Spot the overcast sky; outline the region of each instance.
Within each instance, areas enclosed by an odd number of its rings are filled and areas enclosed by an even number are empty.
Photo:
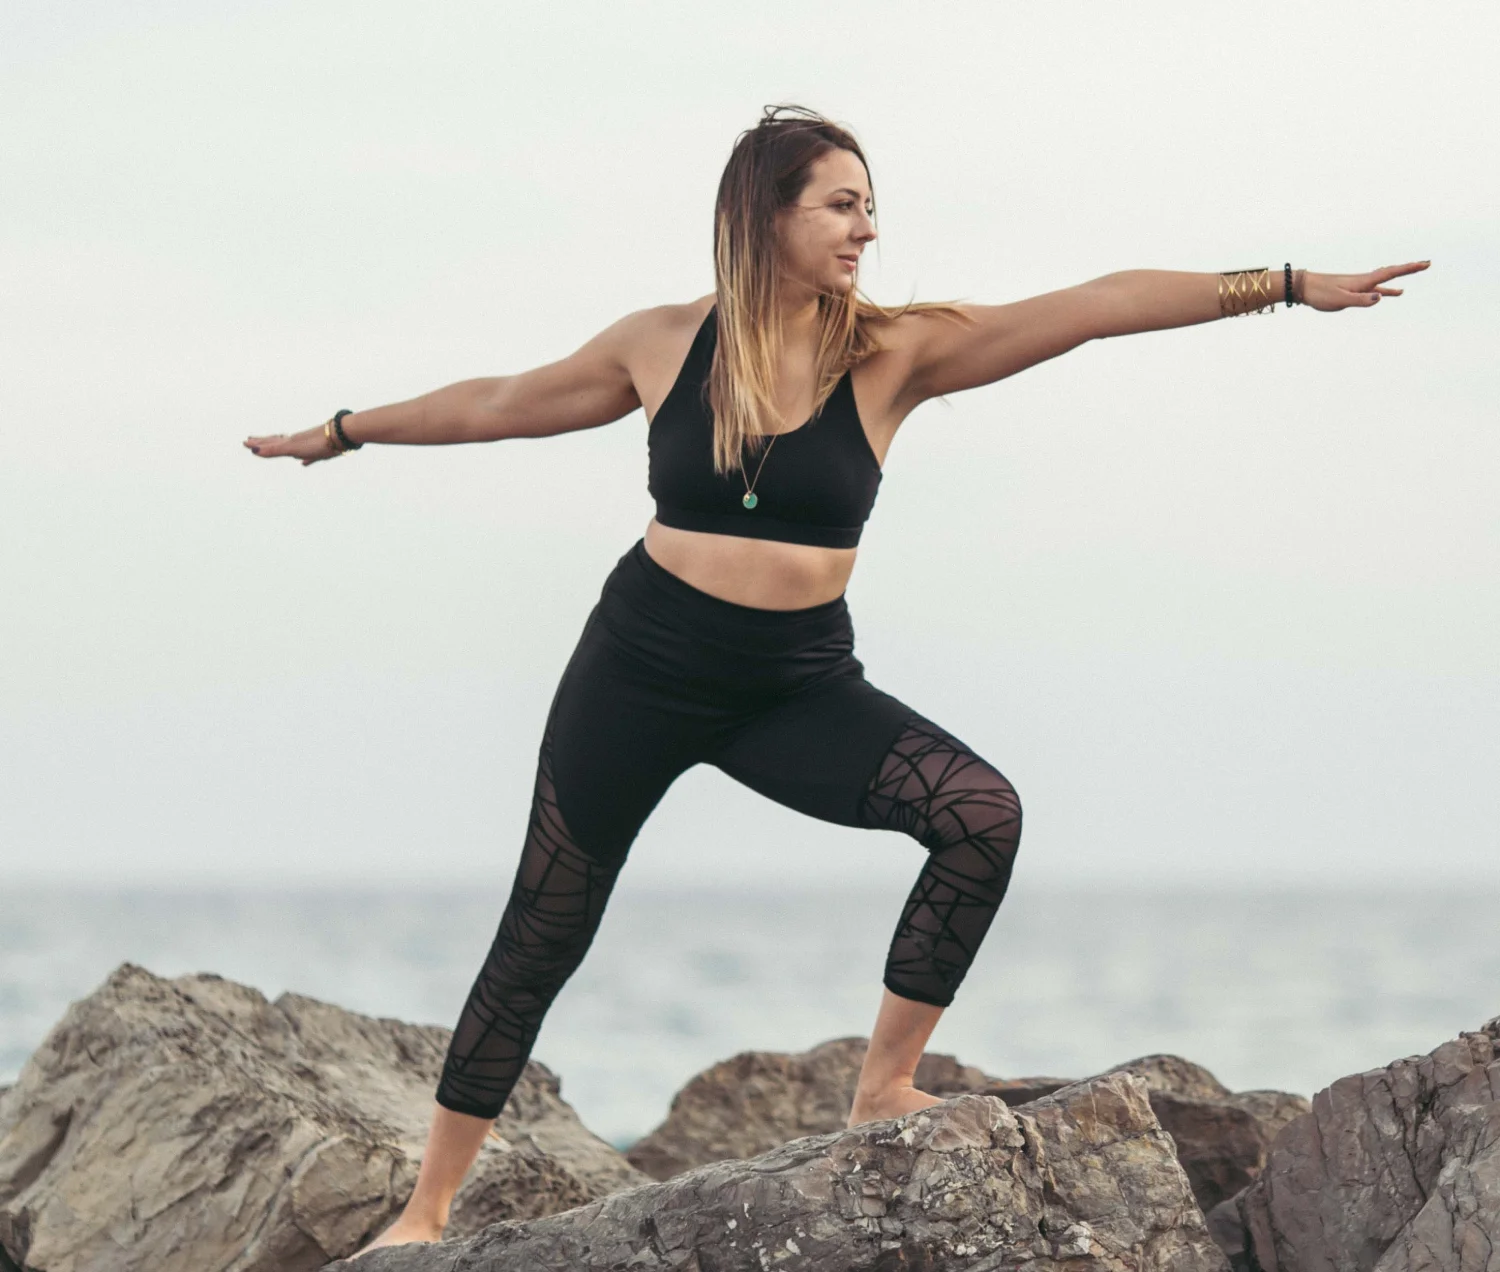
[[[509,882],[523,835],[544,711],[602,582],[650,518],[643,417],[560,438],[452,448],[375,448],[311,469],[249,457],[240,439],[559,358],[627,311],[711,291],[711,200],[731,144],[769,102],[800,101],[851,125],[870,154],[882,235],[862,280],[872,297],[1009,301],[1129,268],[1357,271],[1430,256],[1433,268],[1370,312],[1293,310],[1104,342],[912,415],[895,443],[849,596],[867,674],[990,757],[1018,786],[1027,815],[1016,890],[1079,882],[1500,886],[1497,695],[1500,256],[1496,6],[1491,3],[962,3],[758,4],[70,3],[6,0],[0,27],[0,844],[4,875],[77,880]],[[803,820],[700,767],[674,785],[633,848],[630,879],[912,879],[922,855],[913,842]]]

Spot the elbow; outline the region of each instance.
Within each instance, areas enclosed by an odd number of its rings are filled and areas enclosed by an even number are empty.
[[[1109,274],[1082,284],[1089,294],[1086,325],[1087,339],[1103,339],[1125,335],[1138,329],[1131,322],[1130,290],[1127,271]]]
[[[512,435],[513,429],[508,426],[513,416],[512,377],[493,377],[475,382],[474,391],[466,402],[461,425],[466,440],[477,442],[502,440]]]

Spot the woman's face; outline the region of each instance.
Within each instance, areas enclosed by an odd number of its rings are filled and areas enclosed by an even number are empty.
[[[810,179],[796,203],[777,214],[784,272],[815,293],[842,294],[854,286],[859,258],[867,244],[877,236],[871,218],[873,206],[868,177],[862,161],[850,151],[835,148],[813,163]]]

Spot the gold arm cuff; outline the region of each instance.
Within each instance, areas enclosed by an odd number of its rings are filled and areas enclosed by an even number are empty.
[[[1251,312],[1270,312],[1274,310],[1275,299],[1271,290],[1270,271],[1267,266],[1255,269],[1223,272],[1218,275],[1218,293],[1221,317],[1238,316]]]

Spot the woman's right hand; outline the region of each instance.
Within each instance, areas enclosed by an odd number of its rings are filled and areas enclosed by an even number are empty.
[[[322,425],[293,434],[279,434],[249,437],[243,442],[244,446],[262,458],[286,456],[299,459],[303,466],[331,458],[342,452],[331,449],[325,434],[325,429]]]

